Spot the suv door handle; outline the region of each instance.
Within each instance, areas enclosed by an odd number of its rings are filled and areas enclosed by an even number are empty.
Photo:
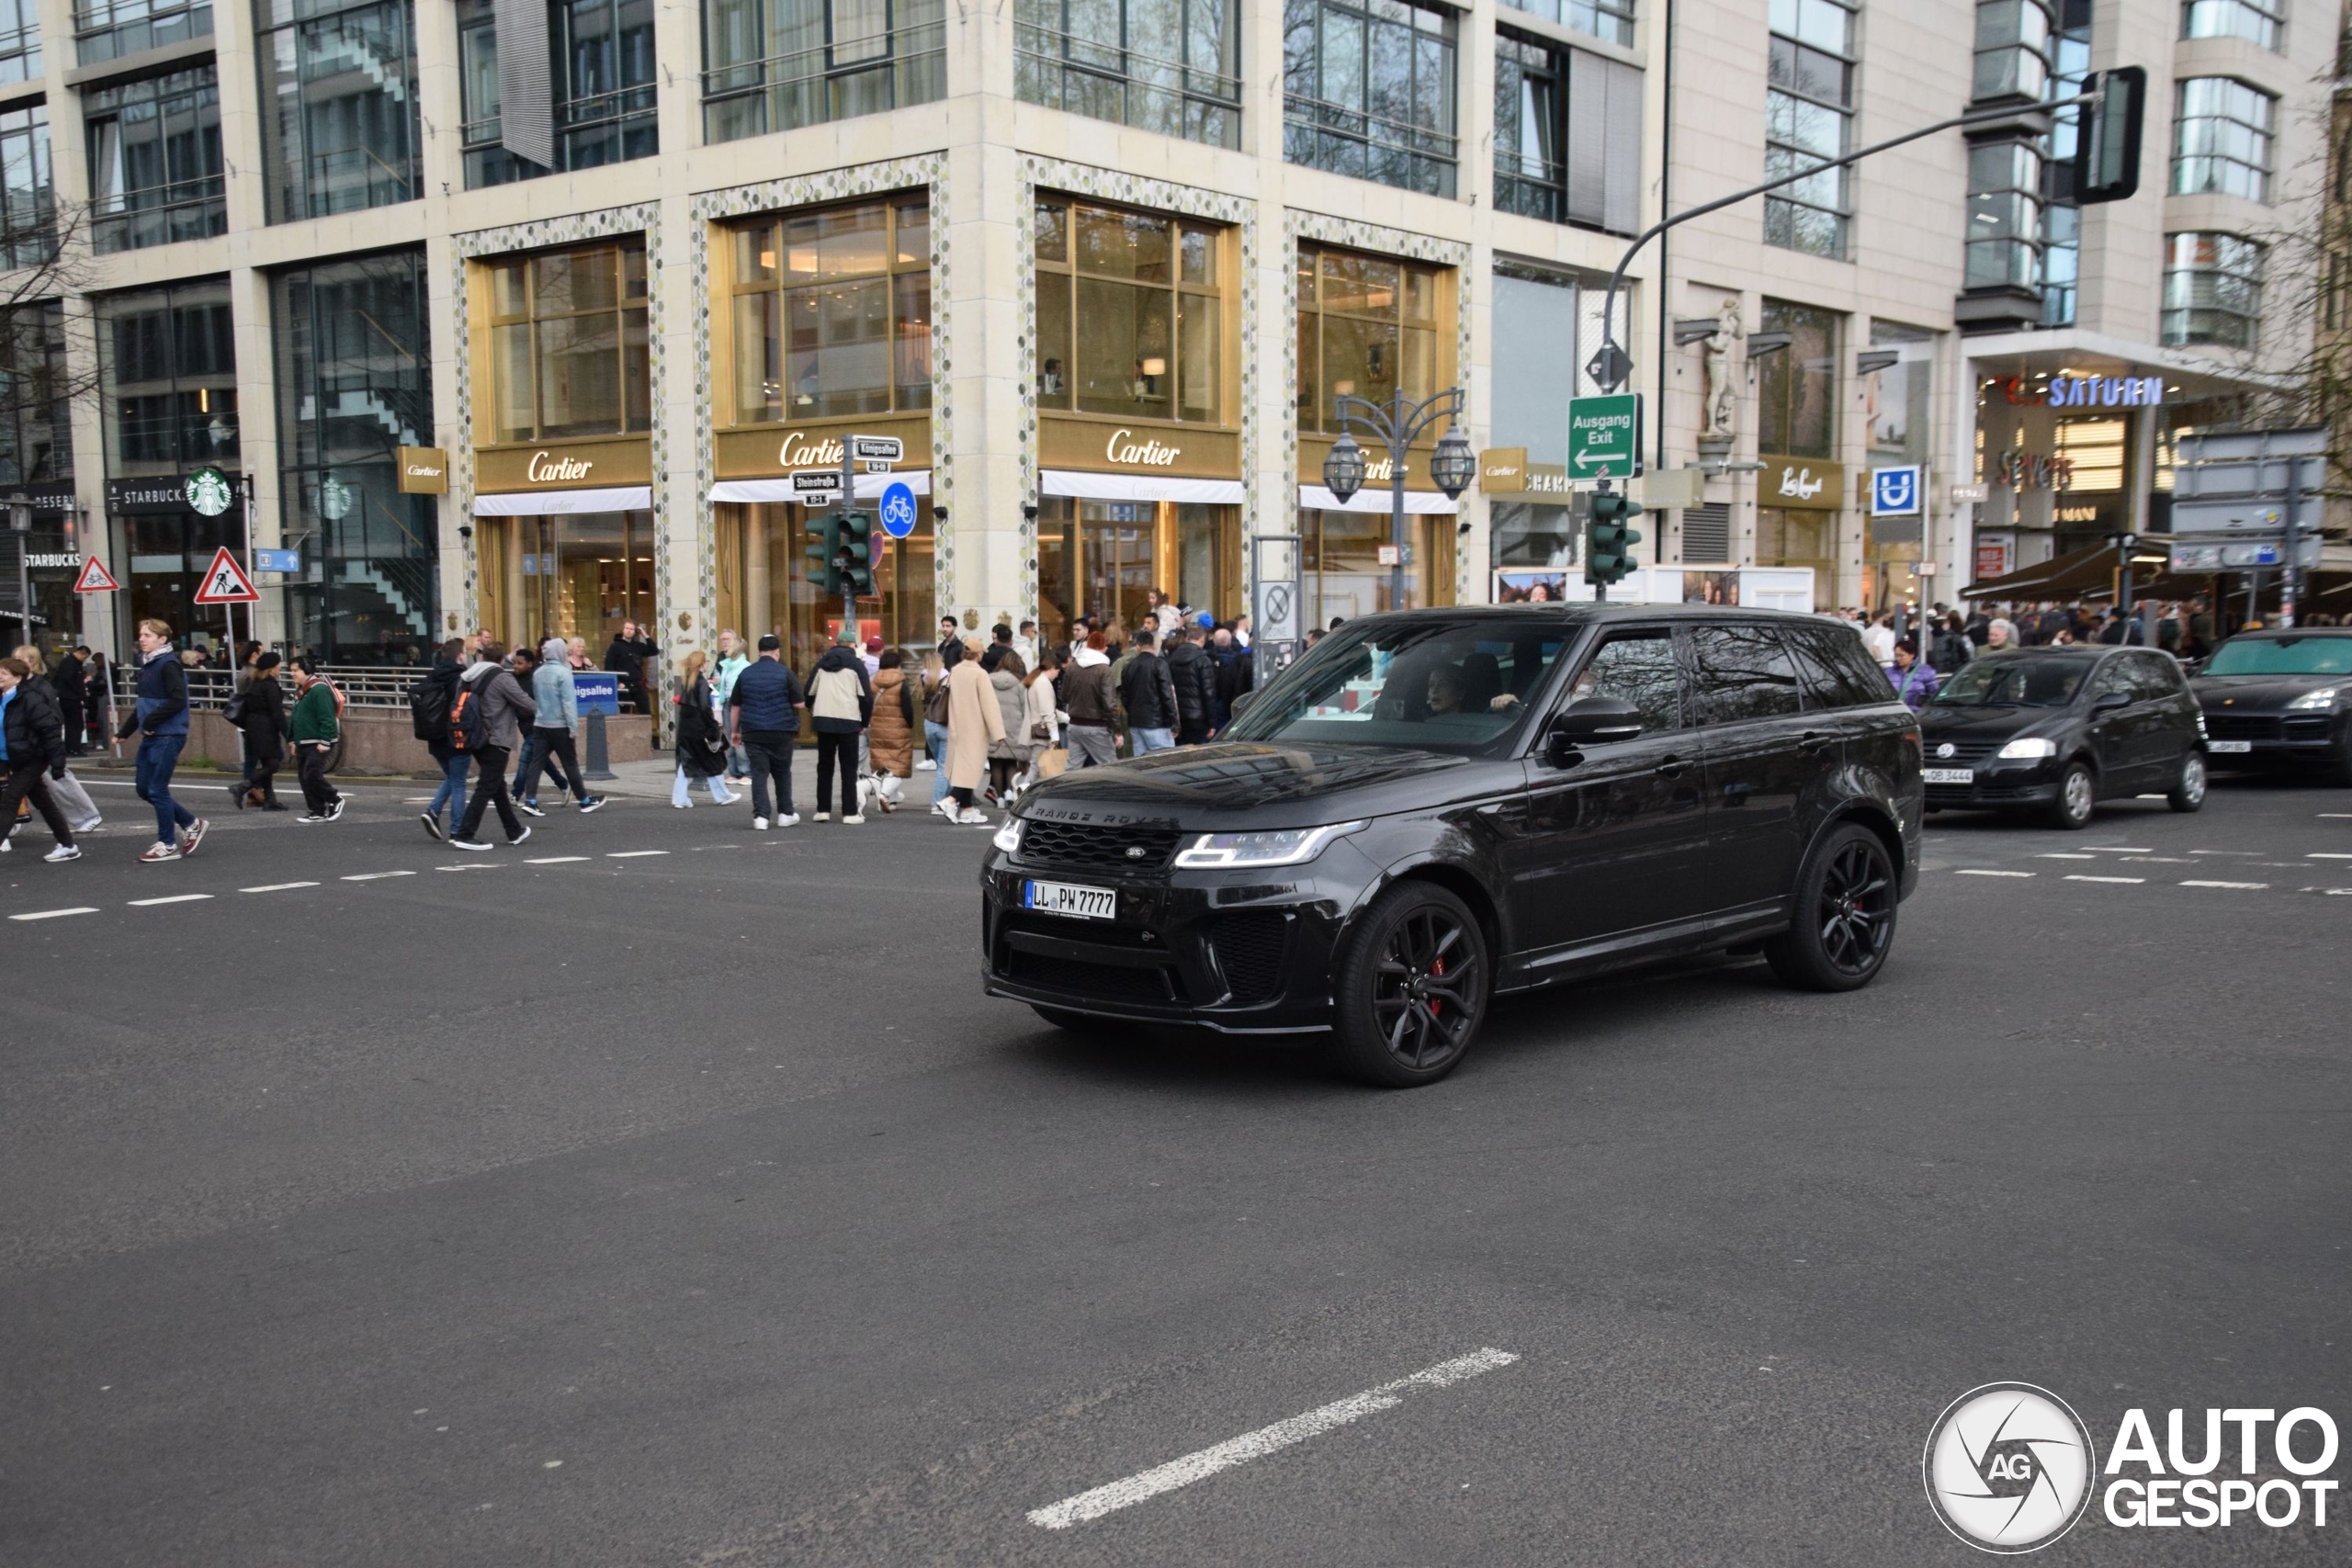
[[[1798,741],[1798,749],[1807,753],[1817,753],[1825,750],[1833,743],[1834,736],[1817,731],[1806,731]]]
[[[1657,775],[1671,779],[1679,777],[1685,770],[1685,764],[1679,757],[1669,754],[1655,767],[1654,772]]]

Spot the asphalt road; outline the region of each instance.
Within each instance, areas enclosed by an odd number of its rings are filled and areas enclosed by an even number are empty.
[[[2352,925],[2352,793],[2223,780],[2200,816],[2125,804],[2075,835],[1943,816],[1883,977],[1848,998],[1785,992],[1754,962],[1689,965],[1509,1003],[1465,1068],[1430,1090],[1380,1094],[1329,1079],[1308,1052],[1132,1032],[1073,1039],[978,993],[975,867],[986,836],[918,815],[755,836],[737,810],[627,801],[469,861],[426,841],[401,789],[365,791],[338,825],[227,815],[198,857],[145,867],[128,790],[98,786],[113,822],[78,865],[42,865],[37,827],[1,864],[0,1551],[10,1568],[174,1565],[1892,1563],[1976,1562],[1926,1506],[1919,1455],[1937,1413],[1974,1384],[2022,1379],[2070,1400],[2105,1454],[2125,1411],[2318,1405],[2352,1428],[2344,954]],[[2124,1530],[2094,1509],[2038,1562],[2231,1563],[2342,1562],[2341,1528]],[[1029,1515],[1252,1433],[1186,1483],[1053,1529]],[[1488,1349],[1480,1370],[1338,1403]]]

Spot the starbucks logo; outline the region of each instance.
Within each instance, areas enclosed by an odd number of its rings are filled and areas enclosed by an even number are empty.
[[[185,493],[188,507],[198,514],[209,517],[220,515],[228,510],[234,499],[234,489],[228,478],[216,468],[205,467],[189,475],[185,483]]]

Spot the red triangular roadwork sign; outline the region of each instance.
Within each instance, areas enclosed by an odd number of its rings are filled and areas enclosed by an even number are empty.
[[[91,555],[85,557],[85,564],[72,590],[78,593],[85,593],[119,591],[119,585],[108,572],[98,557]]]
[[[218,604],[258,602],[260,596],[249,576],[226,547],[220,547],[208,569],[202,583],[193,597],[193,602],[201,604]]]

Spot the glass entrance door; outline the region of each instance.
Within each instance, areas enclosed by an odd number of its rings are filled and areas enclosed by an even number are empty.
[[[1039,523],[1039,592],[1041,626],[1050,641],[1068,640],[1072,625],[1082,615],[1116,618],[1132,629],[1148,618],[1150,592],[1156,590],[1195,610],[1227,621],[1240,610],[1238,509],[1224,504],[1105,501],[1048,496],[1041,502]]]

